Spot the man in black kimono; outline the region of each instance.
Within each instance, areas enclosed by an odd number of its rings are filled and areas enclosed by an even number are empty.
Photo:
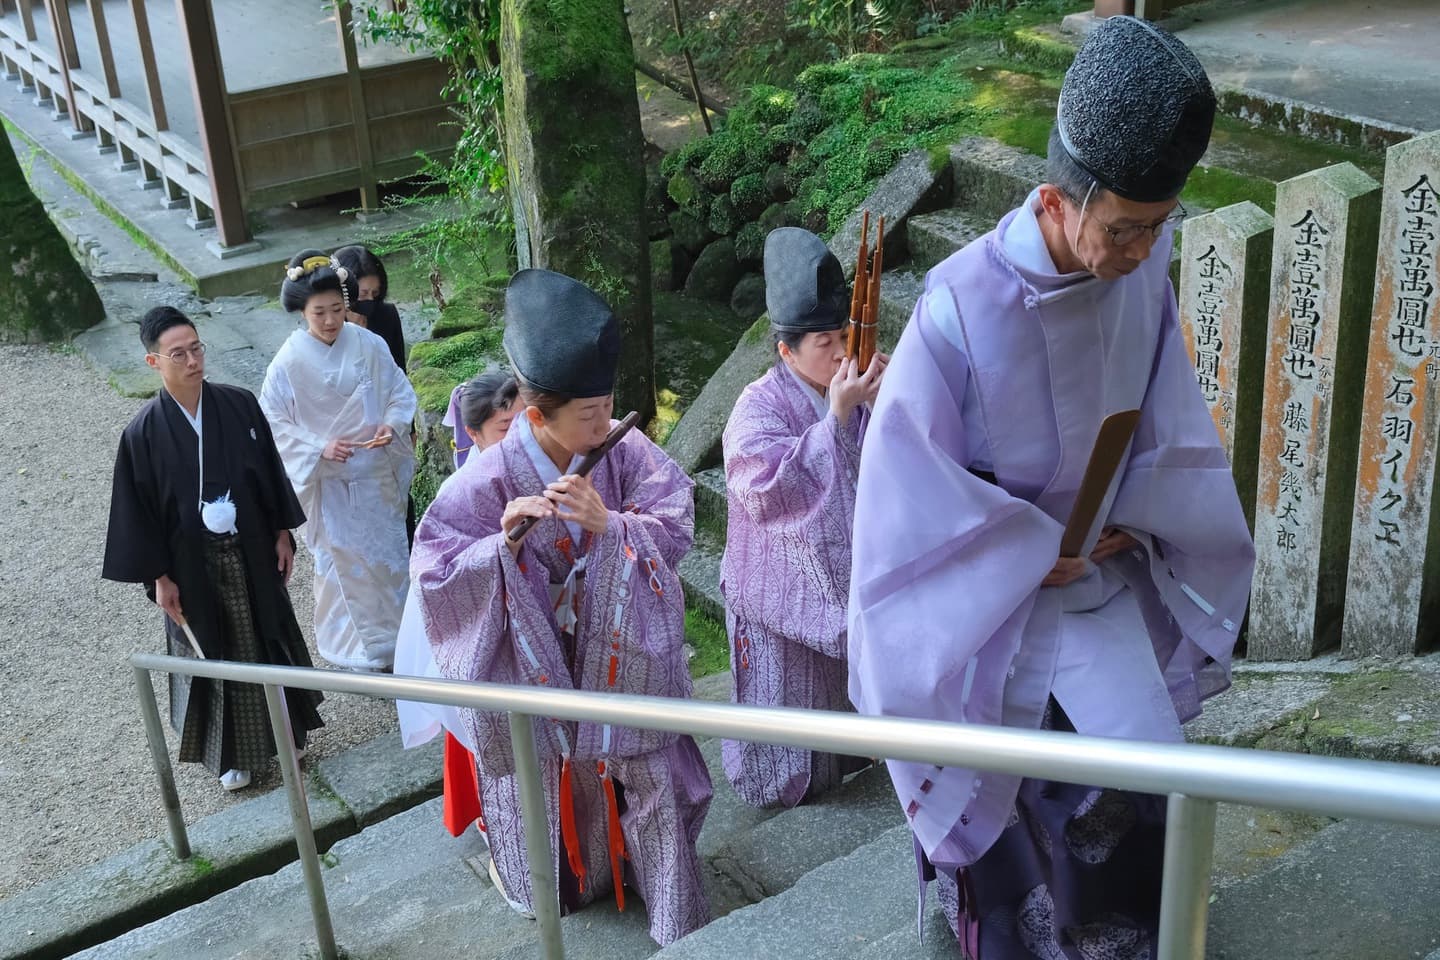
[[[241,388],[204,382],[205,348],[189,318],[174,308],[161,306],[148,311],[139,326],[148,364],[160,373],[164,389],[137,414],[122,435],[116,462],[102,577],[115,581],[143,584],[150,598],[165,611],[169,653],[178,656],[195,656],[183,628],[187,624],[206,658],[309,667],[311,662],[286,589],[293,566],[294,542],[290,531],[306,521],[255,396]],[[202,763],[229,790],[241,789],[276,753],[261,686],[170,675],[171,722],[181,738],[179,760]],[[286,696],[298,746],[303,747],[306,731],[323,726],[315,707],[323,698],[316,692],[293,690]]]

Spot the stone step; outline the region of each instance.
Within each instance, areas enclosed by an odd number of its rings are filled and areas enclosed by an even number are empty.
[[[323,877],[337,940],[352,956],[425,957],[470,955],[476,943],[485,943],[488,955],[513,960],[540,955],[534,925],[512,913],[488,881],[486,845],[474,831],[452,839],[440,823],[440,802],[437,798],[336,843],[324,857]],[[790,810],[758,810],[743,803],[725,781],[718,739],[700,744],[715,786],[714,801],[696,845],[706,865],[706,883],[713,916],[721,917],[788,888],[800,878],[835,857],[844,856],[901,820],[884,768],[864,770],[817,803]],[[256,879],[79,954],[91,960],[126,958],[222,960],[239,957],[300,955],[299,946],[314,942],[300,865],[293,863],[276,873]],[[644,904],[633,896],[622,915],[609,897],[561,920],[569,956],[613,960],[648,957],[658,949],[649,938]]]
[[[929,270],[969,243],[993,229],[996,222],[992,217],[957,208],[948,208],[937,212],[911,217],[908,227],[912,271]]]
[[[717,540],[703,531],[697,531],[695,543],[678,565],[678,573],[684,590],[687,605],[723,624],[725,620],[725,605],[723,596],[720,591],[720,563],[724,547],[723,540]]]
[[[722,464],[699,472],[693,476],[696,514],[696,527],[723,542],[726,533],[728,517],[728,501],[724,468]]]
[[[925,279],[923,273],[906,270],[886,271],[882,277],[880,314],[878,339],[882,349],[887,352],[893,352],[895,346],[914,312],[915,306],[924,290]]]
[[[808,873],[798,883],[783,892],[720,919],[654,954],[657,960],[703,960],[718,957],[782,957],[790,960],[841,960],[858,957],[873,942],[895,933],[908,917],[913,925],[915,912],[915,860],[909,827],[900,824],[887,830],[863,846]]]
[[[1210,917],[1208,957],[1212,960],[1249,960],[1260,956],[1270,960],[1398,960],[1426,956],[1440,945],[1440,831],[1345,820],[1328,827],[1278,857],[1263,872],[1228,883],[1218,883]]]

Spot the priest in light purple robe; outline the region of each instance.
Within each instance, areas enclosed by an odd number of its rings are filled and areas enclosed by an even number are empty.
[[[768,235],[764,253],[767,307],[777,351],[775,366],[741,393],[723,435],[728,505],[727,540],[720,587],[725,598],[735,703],[850,711],[845,653],[855,490],[866,423],[889,358],[880,353],[863,373],[845,354],[850,300],[840,263],[818,236],[798,228],[780,228]],[[727,740],[722,744],[725,773],[739,795],[752,806],[792,806],[832,787],[870,761],[790,747]]]
[[[1247,603],[1255,554],[1229,468],[1187,357],[1168,273],[1179,192],[1208,144],[1216,102],[1202,67],[1179,40],[1141,20],[1116,16],[1096,27],[1067,74],[1049,147],[1047,181],[990,232],[934,268],[894,358],[867,434],[857,497],[849,644],[851,696],[860,712],[1176,743],[1203,699],[1228,687],[1231,654]],[[986,960],[1154,957],[1165,830],[1164,798],[979,771],[891,762],[892,779],[914,835],[922,880],[939,875],[941,898],[966,956]],[[1061,559],[1058,549],[1101,423],[1112,412],[1139,409],[1140,421],[1078,559]]]
[[[418,527],[411,566],[412,583],[440,674],[451,679],[682,698],[692,693],[684,643],[684,601],[676,566],[693,541],[692,483],[682,470],[638,430],[628,433],[585,478],[574,473],[579,463],[612,429],[613,388],[620,345],[618,321],[605,303],[582,283],[548,270],[525,270],[514,276],[506,292],[504,341],[525,407],[505,436],[444,485]],[[691,737],[608,725],[535,718],[537,740],[561,908],[569,912],[612,891],[623,910],[625,883],[638,891],[648,912],[650,936],[663,946],[706,924],[709,915],[695,843],[710,804],[712,786],[700,752]],[[557,893],[531,889],[507,714],[461,710],[460,717],[475,748],[495,885],[518,912],[533,914],[534,898]],[[512,541],[509,535],[527,516],[537,519],[528,532]]]

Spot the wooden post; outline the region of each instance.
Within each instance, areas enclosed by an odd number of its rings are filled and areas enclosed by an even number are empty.
[[[221,58],[210,0],[176,0],[177,17],[191,70],[191,85],[213,203],[211,207],[214,212],[222,248],[241,246],[251,240],[247,222],[227,112],[227,95]]]
[[[367,213],[378,211],[379,201],[373,152],[368,126],[368,115],[359,68],[357,48],[354,35],[351,5],[347,0],[335,3],[335,19],[347,75],[353,127],[361,176],[361,209]]]
[[[151,33],[148,22],[148,15],[145,9],[145,0],[131,0],[130,4],[135,22],[137,37],[137,43],[141,57],[152,119],[156,132],[168,130],[168,119],[158,72]]]
[[[712,134],[713,128],[704,101],[692,55],[685,43],[685,36],[682,23],[679,0],[671,0],[672,13],[677,36],[681,43],[683,52],[695,98],[707,135]]]
[[[88,124],[75,108],[74,88],[70,71],[80,66],[68,4],[65,0],[44,0],[56,42],[57,55],[64,85],[66,107],[75,130],[82,133],[87,130]]]
[[[31,44],[37,40],[30,0],[18,0],[17,7],[23,25],[26,41]]]
[[[117,75],[105,16],[103,0],[86,0],[93,21],[97,46],[101,60],[103,76],[109,98],[117,98],[122,95]]]

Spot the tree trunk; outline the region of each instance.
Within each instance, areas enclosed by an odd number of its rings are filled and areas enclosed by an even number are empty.
[[[0,126],[0,342],[35,342],[63,339],[102,320],[105,311],[93,285],[71,253],[70,248],[27,183],[10,140]]]
[[[620,319],[623,342],[616,392],[617,414],[636,409],[647,422],[655,412],[653,329],[647,222],[644,203],[646,185],[633,51],[621,0],[502,0],[501,65],[504,88],[504,128],[507,167],[515,214],[519,266],[552,269],[585,282],[612,306]]]

